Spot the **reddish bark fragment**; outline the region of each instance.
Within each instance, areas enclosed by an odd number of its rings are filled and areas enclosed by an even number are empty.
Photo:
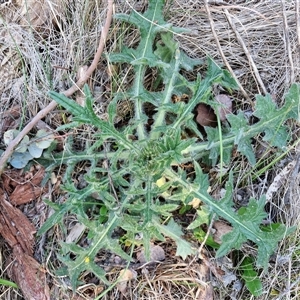
[[[2,190],[0,188],[0,233],[5,239],[11,247],[14,247],[18,242],[25,253],[32,255],[33,251],[34,239],[35,228],[21,211],[15,207],[12,206],[9,202],[5,200],[5,196]]]
[[[9,172],[5,172],[2,176],[4,190],[9,194],[10,202],[15,205],[19,205],[23,204],[28,203],[40,197],[43,192],[46,192],[40,185],[43,179],[45,173],[43,168],[39,168],[36,172],[35,168],[32,172],[28,172],[24,175],[21,170],[13,170]]]
[[[26,300],[50,300],[50,295],[49,288],[46,282],[46,273],[41,266],[34,258],[23,251],[19,244],[13,247],[13,255],[15,259],[10,270],[10,277],[15,281],[22,291],[23,295]]]

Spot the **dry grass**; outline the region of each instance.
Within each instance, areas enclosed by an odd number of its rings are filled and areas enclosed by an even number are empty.
[[[193,1],[169,0],[166,4],[166,16],[174,25],[191,29],[190,35],[175,35],[181,46],[190,56],[204,59],[208,54],[221,65],[229,67],[244,90],[235,94],[236,108],[250,109],[257,93],[264,94],[269,92],[280,106],[284,94],[293,82],[300,82],[300,61],[299,4],[294,1]],[[90,64],[96,49],[105,16],[105,2],[100,0],[74,1],[54,1],[50,13],[53,23],[46,22],[46,31],[42,34],[10,22],[0,25],[0,44],[6,44],[15,48],[16,56],[22,58],[20,75],[16,74],[0,93],[0,113],[7,111],[11,106],[20,105],[23,113],[18,123],[22,125],[51,101],[46,97],[49,90],[63,91],[74,83],[79,67]],[[253,197],[258,197],[265,192],[275,177],[288,162],[297,160],[296,167],[285,183],[274,196],[268,208],[274,220],[281,221],[290,226],[296,226],[300,223],[299,204],[299,152],[297,147],[291,147],[286,156],[279,161],[272,161],[272,157],[267,160],[272,164],[262,174],[258,173],[264,167],[256,165],[252,170],[247,162],[239,161],[231,166],[237,173],[236,199]],[[201,264],[197,261],[184,261],[173,257],[174,244],[167,244],[165,250],[168,258],[164,263],[143,274],[139,269],[137,281],[132,281],[128,299],[199,299],[205,282],[201,276]],[[282,241],[277,255],[270,264],[268,272],[261,275],[264,288],[264,295],[255,299],[286,299],[295,300],[300,298],[300,246],[299,242],[300,227],[290,237]],[[49,273],[49,281],[52,286],[53,299],[94,299],[96,295],[102,292],[102,286],[91,284],[77,291],[81,298],[73,298],[67,279],[55,276],[53,271],[59,267],[55,254],[59,251],[59,242],[64,235],[56,228],[40,241],[47,250],[37,252],[38,257]],[[110,91],[119,90],[124,82],[130,82],[130,73],[120,70],[112,77],[112,71],[103,59],[89,84],[96,96],[100,115],[104,114],[106,104],[110,99]],[[123,24],[115,22],[112,28],[106,51],[115,51],[122,43],[133,44],[138,42],[138,37],[133,29],[125,28]],[[212,282],[215,292],[215,299],[254,299],[244,288],[234,296],[232,284],[226,287],[212,273],[208,281]],[[116,2],[116,11],[126,12],[133,8],[141,11],[145,8],[147,1],[120,1]],[[46,117],[44,121],[53,129],[64,123],[65,115],[57,109]],[[0,299],[23,299],[12,289],[2,286],[0,292]],[[1,248],[1,277],[5,275],[5,259],[8,255],[8,251],[2,243]],[[119,291],[115,288],[103,296],[103,299],[122,299]],[[297,124],[290,124],[294,141],[299,140]],[[14,39],[3,38],[4,31],[21,40],[21,44],[16,47]],[[90,138],[84,127],[75,133],[83,139]],[[218,190],[218,182],[212,180],[211,184],[214,190]],[[110,273],[111,279],[117,278],[118,270]],[[63,195],[54,195],[56,201],[63,201]],[[72,226],[71,215],[68,223]],[[9,16],[9,7],[5,13]],[[261,149],[257,143],[256,150]],[[237,271],[232,267],[231,272]]]

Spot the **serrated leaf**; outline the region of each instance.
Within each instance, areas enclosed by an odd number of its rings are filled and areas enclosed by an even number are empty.
[[[70,208],[68,205],[61,205],[59,206],[51,203],[51,207],[56,210],[55,211],[45,222],[40,228],[38,231],[38,236],[40,236],[47,232],[47,231],[55,225],[63,221],[64,216]],[[50,205],[49,201],[48,203],[47,201],[48,205]]]
[[[158,41],[156,45],[156,50],[154,51],[154,55],[155,54],[165,62],[168,63],[174,58],[175,52],[176,51],[178,47],[178,43],[175,42],[173,38],[173,34],[171,32],[161,33],[161,41]],[[168,66],[168,64],[165,65]]]
[[[249,130],[249,126],[247,121],[244,115],[241,112],[237,115],[230,114],[226,115],[231,127],[231,131],[234,136],[234,144],[238,146],[237,147],[238,151],[245,155],[251,164],[254,165],[256,161],[251,141],[252,136],[247,136],[246,132]]]
[[[257,95],[256,98],[255,110],[253,114],[260,119],[258,124],[262,126],[264,123],[264,127],[263,129],[265,133],[264,140],[270,142],[272,146],[281,147],[285,146],[288,136],[287,128],[283,125],[285,121],[291,118],[299,119],[299,111],[298,107],[299,101],[299,91],[300,87],[299,84],[293,84],[288,92],[285,96],[286,101],[284,105],[280,108],[275,104],[270,95],[263,96]]]
[[[157,226],[163,234],[171,238],[175,241],[177,248],[176,255],[180,256],[184,259],[186,259],[186,257],[195,253],[195,249],[193,249],[192,245],[188,242],[182,238],[183,234],[179,225],[171,218],[171,219],[167,225],[163,225],[157,222],[156,223]]]
[[[191,230],[199,227],[204,224],[208,224],[209,222],[209,211],[208,213],[207,209],[203,208],[204,209],[198,209],[197,212],[197,216],[195,220],[186,228],[189,230]]]
[[[234,212],[232,205],[233,203],[231,198],[232,192],[232,174],[230,177],[229,183],[227,184],[225,197],[219,201],[214,200],[213,198],[200,188],[198,188],[194,185],[192,185],[176,175],[173,171],[167,170],[164,175],[168,178],[176,179],[177,182],[190,191],[193,195],[201,200],[210,207],[210,210],[231,223],[233,230],[222,237],[222,242],[221,246],[217,252],[217,257],[220,257],[226,254],[233,249],[240,249],[243,243],[250,240],[258,245],[258,253],[256,262],[257,266],[262,267],[266,269],[270,255],[274,252],[279,241],[283,238],[286,233],[286,227],[283,225],[273,230],[271,234],[264,232],[260,229],[261,220],[267,215],[264,211],[265,197],[263,197],[257,201],[255,199],[251,199],[250,204],[243,212],[243,210],[239,213]]]
[[[178,209],[178,205],[174,204],[162,204],[160,203],[156,205],[154,203],[151,207],[151,208],[154,212],[158,213],[163,216],[167,216],[166,217],[173,215],[172,214],[171,212],[176,211],[174,210]]]
[[[220,85],[225,88],[230,92],[233,90],[238,90],[239,88],[239,87],[236,81],[233,76],[232,76],[228,70],[223,70],[223,76],[220,82]]]
[[[253,114],[260,119],[258,122],[250,126],[247,120],[241,112],[237,115],[230,114],[226,116],[230,124],[229,131],[224,134],[222,138],[223,144],[223,149],[230,149],[235,143],[238,147],[238,150],[248,158],[251,164],[255,164],[255,157],[252,146],[252,138],[264,132],[264,140],[268,141],[273,146],[277,146],[281,148],[287,144],[288,136],[284,123],[289,119],[293,118],[298,121],[299,117],[299,113],[300,97],[299,92],[300,88],[300,84],[293,84],[285,97],[286,100],[284,105],[279,109],[272,101],[270,95],[264,96],[257,96],[256,108]],[[189,153],[199,153],[192,158],[205,157],[205,152],[208,148],[211,156],[215,162],[219,154],[220,143],[217,139],[217,133],[213,130],[208,129],[213,133],[211,135],[209,131],[208,141],[197,143],[182,152],[185,156]],[[227,150],[227,159],[229,154]]]
[[[77,280],[80,274],[85,271],[89,271],[92,272],[101,279],[104,283],[109,284],[105,276],[106,272],[95,264],[94,259],[97,253],[101,249],[106,249],[112,252],[129,261],[131,260],[131,257],[124,252],[119,244],[117,239],[114,239],[110,236],[113,230],[119,221],[117,217],[113,214],[110,214],[109,220],[104,224],[100,224],[96,221],[91,221],[78,215],[78,220],[82,222],[86,227],[93,231],[93,243],[89,246],[85,248],[79,246],[74,243],[61,243],[65,256],[59,256],[59,258],[67,267],[73,289],[75,289],[77,285]],[[72,260],[65,254],[72,252],[74,257]]]
[[[278,240],[287,232],[284,226],[275,227],[268,233],[262,230],[260,224],[265,216],[263,199],[257,201],[252,199],[249,206],[235,211],[232,198],[233,181],[231,175],[226,187],[225,197],[218,201],[208,194],[209,183],[208,177],[203,173],[199,164],[195,163],[195,176],[186,173],[181,163],[187,161],[194,161],[211,151],[213,160],[217,162],[220,150],[225,151],[227,160],[234,143],[254,163],[256,157],[251,156],[252,138],[264,132],[267,139],[273,139],[266,130],[267,125],[277,121],[275,135],[284,134],[279,123],[285,122],[286,118],[294,116],[287,111],[299,104],[299,99],[295,98],[297,91],[290,95],[282,111],[282,116],[269,116],[262,121],[249,125],[247,120],[241,116],[231,118],[230,127],[224,129],[224,133],[208,134],[208,141],[198,143],[183,131],[192,129],[198,133],[197,126],[193,119],[193,112],[198,102],[209,103],[212,97],[212,87],[218,83],[230,91],[237,86],[228,72],[218,67],[212,59],[208,59],[208,72],[202,80],[199,74],[196,81],[190,81],[183,76],[182,68],[187,68],[195,66],[179,48],[171,33],[179,32],[163,19],[164,0],[149,0],[148,9],[143,13],[132,10],[130,15],[116,15],[121,20],[135,26],[140,35],[139,43],[135,49],[121,46],[121,53],[108,54],[108,61],[128,65],[132,73],[129,89],[124,91],[121,86],[109,108],[109,119],[105,121],[99,119],[93,111],[93,100],[90,92],[85,86],[86,106],[82,108],[72,100],[53,93],[54,99],[74,115],[74,119],[91,125],[99,132],[90,138],[95,142],[87,143],[86,151],[76,152],[68,138],[63,154],[54,154],[49,158],[56,161],[52,165],[66,165],[64,189],[69,194],[63,215],[56,214],[51,223],[58,222],[65,213],[70,212],[87,228],[87,243],[85,248],[75,245],[64,245],[64,255],[60,259],[67,265],[73,287],[78,283],[77,278],[83,272],[92,272],[105,281],[105,272],[95,264],[94,259],[102,249],[114,253],[129,261],[130,257],[122,249],[119,241],[125,239],[132,244],[142,242],[149,257],[150,241],[155,240],[163,240],[165,236],[170,236],[177,244],[177,255],[184,257],[195,252],[191,245],[184,238],[180,226],[171,219],[168,224],[162,224],[178,204],[187,204],[195,198],[201,199],[207,209],[207,215],[199,215],[198,226],[212,214],[227,220],[233,227],[233,231],[225,237],[219,255],[240,247],[244,241],[250,240],[258,245],[257,265],[266,266],[269,256],[276,248]],[[121,128],[114,124],[117,103],[124,100],[133,102],[134,108],[134,117]],[[75,166],[84,161],[89,163],[83,180],[86,187],[79,189],[73,181]],[[160,73],[156,87],[145,87],[145,76],[150,68]],[[181,95],[187,92],[188,102],[172,103],[172,95]],[[107,214],[104,219],[99,218],[99,207],[105,207]],[[120,231],[120,227],[127,232],[124,236],[113,238]],[[150,102],[154,115],[145,111]],[[166,179],[166,183],[156,181],[162,178]],[[96,206],[96,211],[90,210],[92,206]],[[167,192],[166,198],[160,196]],[[153,92],[158,87],[160,92]],[[156,47],[157,40],[160,44]]]
[[[60,94],[55,92],[49,92],[49,96],[76,116],[77,121],[88,124],[93,124],[91,125],[98,126],[102,131],[102,135],[105,135],[108,139],[108,137],[112,137],[116,139],[121,143],[128,149],[132,149],[134,148],[131,142],[130,142],[121,134],[115,129],[113,125],[105,121],[98,118],[91,107],[83,107],[78,104],[71,99],[67,98],[64,94]]]
[[[222,237],[222,243],[216,254],[216,258],[224,256],[229,253],[232,249],[236,249],[239,250],[243,244],[244,243],[247,241],[247,237],[241,233],[241,231],[237,229],[239,228],[235,228],[231,231],[233,232],[228,233],[223,236]]]

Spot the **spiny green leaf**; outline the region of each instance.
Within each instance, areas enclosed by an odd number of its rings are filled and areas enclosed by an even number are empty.
[[[265,125],[264,129],[265,135],[263,139],[271,143],[271,145],[281,148],[286,145],[287,139],[288,137],[287,128],[283,126],[284,122],[289,118],[295,114],[290,115],[290,108],[289,106],[294,104],[291,102],[286,102],[284,106],[282,106],[279,110],[273,101],[270,95],[266,95],[265,97],[257,95],[256,100],[256,107],[254,115],[261,119],[259,123]]]
[[[182,238],[183,234],[179,225],[171,218],[171,219],[167,225],[163,225],[159,223],[161,222],[156,222],[156,225],[160,230],[163,234],[171,238],[175,241],[177,248],[176,255],[181,256],[185,260],[187,256],[195,253],[195,249],[193,249],[192,245]]]
[[[264,232],[260,229],[260,224],[262,220],[266,215],[264,208],[265,198],[263,197],[257,201],[255,199],[251,199],[248,207],[239,213],[234,212],[232,205],[231,193],[232,185],[232,175],[227,185],[225,197],[221,200],[217,201],[214,199],[199,187],[197,188],[176,175],[174,171],[169,170],[165,171],[165,176],[178,182],[192,193],[196,197],[200,199],[211,208],[210,210],[231,223],[233,230],[229,233],[223,236],[221,246],[217,252],[217,257],[220,257],[226,254],[232,249],[240,249],[243,243],[249,240],[257,244],[258,247],[257,266],[266,268],[270,256],[275,250],[279,241],[283,238],[286,233],[286,229],[284,225],[282,225],[272,231],[272,234]]]
[[[255,158],[252,146],[252,138],[262,133],[265,133],[264,140],[268,141],[273,146],[277,146],[281,148],[285,146],[288,139],[288,134],[284,124],[289,118],[299,119],[299,106],[300,96],[299,92],[300,88],[300,84],[293,84],[290,91],[285,95],[286,101],[285,103],[279,110],[276,106],[269,95],[257,97],[256,108],[253,114],[260,119],[258,122],[250,126],[242,113],[236,115],[230,114],[226,116],[230,124],[229,132],[225,133],[222,138],[223,144],[223,149],[229,146],[229,150],[233,145],[237,145],[239,151],[247,157],[252,165],[255,164]],[[219,154],[220,144],[218,140],[217,131],[213,129],[208,129],[208,141],[196,143],[183,151],[183,155],[187,156],[190,153],[198,153],[195,158],[200,158],[204,156],[208,148],[210,152],[210,155],[215,163]]]
[[[251,144],[251,140],[252,136],[246,134],[247,130],[249,130],[249,126],[247,121],[243,114],[241,112],[237,115],[230,114],[226,117],[230,123],[231,129],[231,131],[234,136],[234,144],[238,146],[238,151],[245,155],[251,164],[254,165],[256,161],[252,145]]]
[[[191,230],[201,226],[201,225],[205,224],[209,224],[209,213],[206,208],[202,208],[197,210],[197,216],[195,220],[186,228],[190,230]]]
[[[47,232],[47,231],[55,225],[61,222],[65,214],[67,213],[68,209],[66,206],[64,208],[60,208],[60,210],[55,212],[55,213],[50,216],[41,227],[38,232],[39,237],[40,236]]]

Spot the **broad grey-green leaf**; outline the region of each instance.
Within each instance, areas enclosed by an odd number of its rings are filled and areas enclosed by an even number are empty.
[[[4,133],[3,138],[5,145],[9,145],[10,142],[15,139],[20,132],[20,131],[15,129],[11,129],[9,130],[8,130]],[[27,147],[28,145],[29,139],[28,135],[25,135],[19,145],[16,147],[15,152],[23,153],[27,151]]]
[[[197,210],[197,216],[195,220],[186,228],[189,230],[191,230],[201,226],[201,225],[205,224],[209,224],[209,213],[206,208],[201,209],[203,208]]]
[[[7,145],[18,135],[19,131],[15,129],[11,129],[9,130],[8,130],[4,133],[3,138],[5,145]]]
[[[29,161],[33,159],[33,158],[29,152],[20,153],[18,152],[14,152],[11,157],[9,161],[9,162],[13,167],[17,169],[21,169],[25,167],[28,163]]]
[[[41,157],[42,153],[43,153],[43,149],[37,146],[38,145],[34,142],[32,143],[28,146],[28,150],[32,157],[37,158]]]
[[[16,147],[15,152],[22,153],[26,152],[28,147],[29,141],[29,139],[28,135],[25,135],[19,145]]]
[[[53,134],[46,131],[46,130],[40,129],[36,134],[35,138],[37,139],[35,142],[36,147],[41,148],[39,149],[44,149],[49,148],[54,139],[54,135]]]

